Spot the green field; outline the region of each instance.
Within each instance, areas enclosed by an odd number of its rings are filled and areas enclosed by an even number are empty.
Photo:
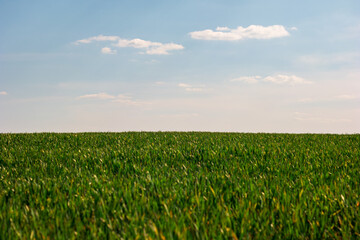
[[[86,238],[137,239],[219,239],[321,239],[325,238],[348,239],[360,238],[360,135],[274,134],[209,133],[193,132],[183,133],[169,132],[131,132],[127,133],[35,134],[0,134],[0,239],[81,239]]]

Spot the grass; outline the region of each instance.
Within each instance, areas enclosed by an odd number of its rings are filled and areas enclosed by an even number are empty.
[[[360,238],[360,135],[270,134],[206,133],[192,132],[184,133],[168,132],[164,133],[131,132],[127,133],[35,134],[0,134],[0,239],[81,239],[85,238],[102,239],[137,239],[214,239],[321,239],[325,238],[346,239]]]

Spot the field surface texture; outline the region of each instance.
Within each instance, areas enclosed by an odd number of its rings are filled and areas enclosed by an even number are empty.
[[[126,133],[36,134],[0,134],[0,239],[120,239],[325,239],[360,239],[360,135],[265,134],[211,133],[190,132],[186,133],[168,132],[164,133],[130,132]]]

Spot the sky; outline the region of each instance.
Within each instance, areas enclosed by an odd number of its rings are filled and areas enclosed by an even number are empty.
[[[270,1],[214,0],[138,0],[126,1],[122,0],[50,1],[0,0],[0,132],[73,132],[170,131],[273,132],[286,133],[360,133],[360,0],[299,1],[279,0]]]

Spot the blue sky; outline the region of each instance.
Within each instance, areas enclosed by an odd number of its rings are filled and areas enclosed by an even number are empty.
[[[360,1],[354,1],[186,1],[34,1],[0,0],[0,132],[41,132],[45,131],[66,132],[91,131],[212,131],[267,132],[360,133]]]

